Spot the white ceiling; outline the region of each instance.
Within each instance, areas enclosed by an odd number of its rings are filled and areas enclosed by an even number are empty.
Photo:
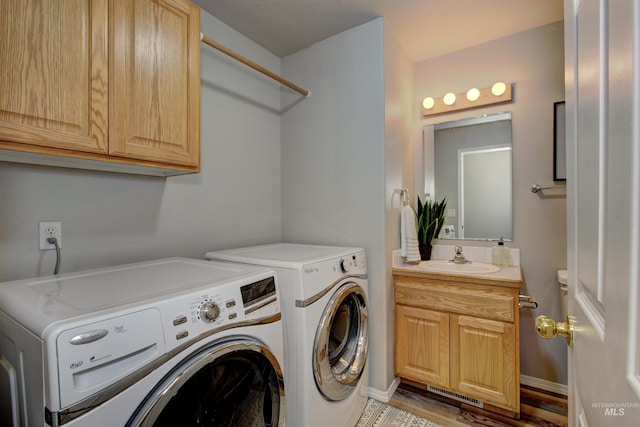
[[[388,27],[414,63],[420,61],[554,22],[561,21],[563,17],[563,0],[192,0],[195,4],[279,57],[283,57],[331,36],[369,21],[377,17],[383,16]]]

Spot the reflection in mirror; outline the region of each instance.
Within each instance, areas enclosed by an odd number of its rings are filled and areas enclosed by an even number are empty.
[[[482,240],[513,240],[512,199],[512,144],[511,113],[503,113],[476,118],[425,126],[423,130],[424,137],[425,169],[425,193],[429,193],[432,200],[440,200],[447,197],[447,215],[445,225],[439,238]]]

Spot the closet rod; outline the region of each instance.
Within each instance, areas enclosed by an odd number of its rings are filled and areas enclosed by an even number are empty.
[[[201,41],[214,48],[226,54],[252,68],[262,73],[306,97],[309,96],[310,92],[290,82],[243,56],[208,37],[202,33],[200,33]]]

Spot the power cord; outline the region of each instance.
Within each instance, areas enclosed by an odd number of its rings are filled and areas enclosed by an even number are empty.
[[[54,273],[52,274],[56,275],[59,273],[61,261],[61,253],[60,246],[59,246],[57,238],[53,237],[49,237],[48,239],[47,237],[47,242],[54,245],[55,246],[56,254],[56,263],[54,269]]]

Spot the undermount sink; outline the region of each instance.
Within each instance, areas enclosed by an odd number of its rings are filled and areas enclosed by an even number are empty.
[[[475,262],[463,264],[456,264],[450,261],[444,260],[431,260],[420,262],[419,266],[424,270],[438,272],[464,274],[482,274],[498,272],[500,267],[490,264]]]

